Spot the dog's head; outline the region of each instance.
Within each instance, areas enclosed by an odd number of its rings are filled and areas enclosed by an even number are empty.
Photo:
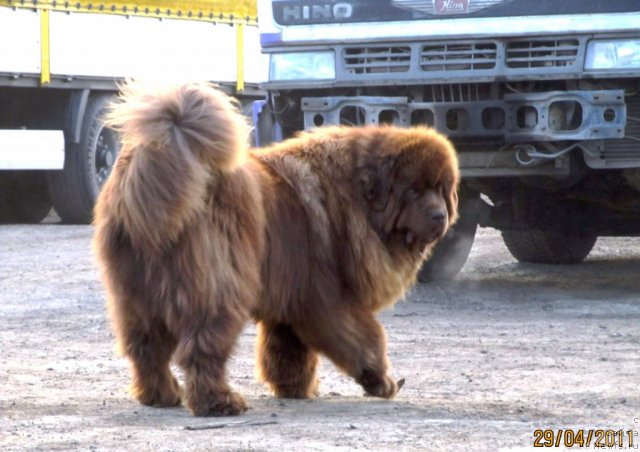
[[[383,128],[380,133],[384,134],[383,138],[370,142],[375,144],[375,149],[370,149],[360,165],[360,180],[363,196],[368,206],[369,220],[383,242],[391,246],[404,248],[414,256],[422,256],[442,237],[457,218],[459,173],[456,155],[452,145],[446,138],[432,130],[424,128],[401,129]]]

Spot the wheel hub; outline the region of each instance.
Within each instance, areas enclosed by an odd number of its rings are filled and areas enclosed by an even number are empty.
[[[115,142],[114,138],[108,130],[104,130],[100,132],[96,145],[96,150],[95,167],[98,186],[102,186],[108,177],[115,162],[116,153]]]

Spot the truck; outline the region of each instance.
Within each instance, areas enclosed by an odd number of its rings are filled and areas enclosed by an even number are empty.
[[[267,95],[258,108],[256,135],[263,142],[286,138],[301,130],[327,125],[361,125],[430,126],[448,136],[457,149],[462,180],[460,188],[460,218],[421,271],[420,280],[451,279],[459,272],[468,257],[478,226],[498,229],[508,250],[518,261],[567,265],[585,260],[599,236],[636,236],[640,234],[640,1],[628,0],[258,0],[260,44],[269,61],[268,81],[263,85]]]
[[[266,76],[262,71],[255,0],[197,0],[188,2],[157,0],[140,1],[112,0],[104,1],[0,0],[0,223],[40,222],[53,208],[64,223],[87,223],[91,221],[95,199],[118,154],[119,142],[116,133],[103,126],[101,119],[106,107],[116,97],[119,83],[127,79],[205,80],[217,83],[219,87],[239,100],[249,114],[253,100],[265,97],[258,85]]]

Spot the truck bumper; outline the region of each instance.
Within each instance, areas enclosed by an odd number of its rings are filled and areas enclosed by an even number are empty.
[[[499,146],[474,152],[464,152],[464,146],[459,147],[462,174],[475,177],[542,174],[553,175],[566,174],[568,170],[566,154],[576,148],[582,149],[586,163],[593,168],[640,167],[640,148],[636,157],[620,162],[607,162],[603,152],[605,140],[624,139],[627,116],[623,90],[601,90],[581,91],[575,90],[534,93],[509,93],[499,100],[483,100],[460,102],[415,102],[406,97],[306,97],[301,99],[305,130],[327,124],[368,125],[391,124],[404,127],[422,124],[433,127],[455,141],[460,140],[488,139]],[[554,142],[563,143],[556,147]]]
[[[506,142],[614,139],[624,137],[626,114],[623,90],[600,90],[596,91],[573,91],[506,94],[502,100],[495,100],[468,102],[448,102],[438,103],[409,101],[408,97],[338,97],[302,98],[302,107],[306,129],[325,124],[339,124],[355,109],[365,124],[391,123],[402,126],[426,124],[453,138],[460,137],[503,137]]]

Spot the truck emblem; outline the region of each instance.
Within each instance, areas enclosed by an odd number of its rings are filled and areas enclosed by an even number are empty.
[[[434,4],[434,12],[438,14],[452,14],[469,13],[469,0],[433,0]]]
[[[287,23],[295,23],[320,20],[320,21],[343,20],[352,17],[353,13],[353,5],[349,3],[345,2],[318,4],[311,4],[314,2],[308,2],[301,4],[284,5],[281,10],[282,20]]]
[[[485,9],[501,4],[513,2],[515,0],[432,0],[428,1],[424,0],[391,0],[392,6],[401,8],[407,10],[430,15],[444,15],[467,14],[472,14]]]

